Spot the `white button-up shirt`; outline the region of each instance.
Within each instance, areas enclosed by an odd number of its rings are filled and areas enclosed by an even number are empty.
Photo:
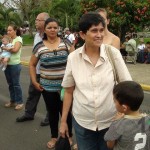
[[[112,92],[114,85],[114,79],[113,70],[106,53],[104,44],[102,44],[100,50],[100,57],[95,66],[92,64],[88,56],[86,55],[85,51],[84,46],[76,50],[69,55],[65,74],[62,85],[64,87],[70,87],[75,86],[75,89],[73,95],[73,107],[72,109],[75,120],[83,127],[87,129],[93,130],[95,131],[96,129],[101,130],[106,128],[110,126],[112,118],[113,118],[116,113],[115,105],[114,104]],[[115,61],[115,64],[117,72],[119,79],[119,81],[132,80],[127,68],[123,60],[119,50],[111,46],[111,50],[112,50]]]
[[[38,43],[42,41],[42,38],[38,32],[35,34],[34,41],[34,45],[32,46],[34,46]],[[36,66],[36,74],[40,74],[40,62],[39,60]]]

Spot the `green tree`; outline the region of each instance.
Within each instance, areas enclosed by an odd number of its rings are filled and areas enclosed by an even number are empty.
[[[55,1],[53,0],[52,2],[50,14],[54,16],[55,18],[59,20],[59,21],[63,27],[67,27],[76,28],[77,21],[79,17],[80,13],[80,5],[79,1],[75,0],[59,0]]]
[[[7,26],[12,23],[16,24],[18,26],[22,25],[22,20],[20,16],[16,11],[14,8],[8,8],[3,5],[0,5],[0,32],[2,32],[2,35],[6,30]]]
[[[106,8],[110,17],[111,21],[109,28],[110,30],[116,34],[121,38],[122,38],[127,31],[130,32],[135,32],[143,30],[144,26],[149,26],[150,24],[150,0],[108,0],[102,1],[104,0],[81,0],[82,12],[82,13],[86,13],[88,11],[92,11],[100,7]]]
[[[29,32],[32,37],[33,35],[33,31],[35,28],[35,19],[38,14],[42,12],[49,12],[50,8],[51,0],[43,0],[45,1],[37,0],[11,0],[20,11],[22,17],[24,21],[28,22],[29,28]]]
[[[121,1],[117,0],[112,7],[107,7],[108,10],[111,17],[112,27],[112,28],[116,27],[114,28],[118,29],[118,35],[121,37],[123,37],[126,32],[135,32],[143,30],[144,26],[149,25],[150,23],[150,6],[148,0],[128,0],[123,0]]]

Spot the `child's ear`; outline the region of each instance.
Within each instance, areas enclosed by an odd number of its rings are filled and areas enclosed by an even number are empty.
[[[128,110],[128,106],[126,105],[122,105],[124,113],[125,112]]]

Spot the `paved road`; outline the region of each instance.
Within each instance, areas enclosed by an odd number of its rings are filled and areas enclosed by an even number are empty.
[[[0,72],[1,83],[0,90],[1,91],[0,96],[0,122],[1,120],[0,127],[0,150],[42,150],[47,149],[46,146],[47,141],[50,139],[50,130],[48,126],[46,127],[41,127],[40,125],[40,121],[44,118],[45,114],[45,105],[42,97],[40,100],[40,103],[39,103],[37,112],[34,121],[27,122],[23,123],[16,123],[15,120],[16,118],[24,113],[24,110],[19,111],[15,111],[13,108],[9,109],[10,108],[4,108],[4,103],[6,103],[9,99],[8,88],[4,76],[3,72]],[[26,100],[28,87],[29,85],[29,81],[28,68],[24,66],[21,75],[21,83],[23,91],[23,99]]]
[[[3,72],[0,72],[1,85],[0,86],[0,122],[0,150],[47,150],[46,145],[47,142],[50,138],[50,131],[49,127],[40,127],[40,121],[44,118],[45,114],[45,105],[43,99],[44,98],[41,98],[39,103],[37,112],[34,121],[27,122],[23,123],[16,123],[15,121],[16,117],[17,117],[23,114],[24,110],[19,111],[15,111],[13,108],[9,109],[10,108],[4,108],[4,104],[9,98],[8,89],[5,78]],[[23,99],[26,100],[28,87],[29,83],[28,67],[23,67],[23,69],[21,75],[21,83],[23,90]],[[145,97],[141,110],[150,114],[150,102],[149,104],[150,96],[150,92],[146,92],[148,93],[145,93]]]

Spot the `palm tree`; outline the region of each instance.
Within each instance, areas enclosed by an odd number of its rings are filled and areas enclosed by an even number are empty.
[[[59,21],[63,23],[63,26],[68,27],[69,25],[74,26],[72,25],[76,22],[74,21],[78,21],[74,18],[76,18],[76,15],[77,17],[79,13],[77,12],[81,12],[79,10],[80,8],[79,1],[75,0],[57,0],[57,3],[56,1],[52,1],[51,9],[50,14],[54,15],[55,18],[58,18]]]

